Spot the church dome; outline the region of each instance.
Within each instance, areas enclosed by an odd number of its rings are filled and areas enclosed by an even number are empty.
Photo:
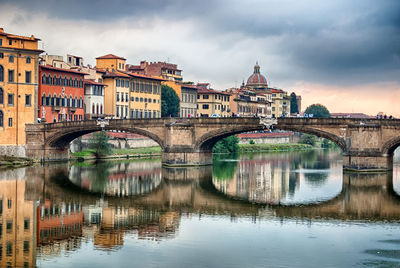
[[[260,73],[260,67],[257,62],[256,65],[254,67],[254,73],[248,78],[246,86],[253,87],[268,87],[266,78]]]

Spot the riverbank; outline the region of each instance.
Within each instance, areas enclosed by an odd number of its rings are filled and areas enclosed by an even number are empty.
[[[161,156],[161,147],[157,146],[153,146],[151,147],[147,147],[127,149],[112,149],[112,153],[109,155],[102,157],[102,159],[129,158],[146,158],[157,157]],[[71,154],[71,159],[83,159],[85,160],[96,159],[94,155],[93,156],[94,150],[89,149],[87,149],[80,152],[72,153]]]
[[[281,144],[239,144],[239,152],[243,153],[254,152],[277,152],[294,151],[311,150],[316,148],[312,146],[307,144],[293,143],[283,143]]]
[[[0,155],[0,167],[22,167],[31,165],[35,162],[33,160],[28,158],[18,157],[8,156]]]

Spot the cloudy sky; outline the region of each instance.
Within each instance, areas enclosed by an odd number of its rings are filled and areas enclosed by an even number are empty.
[[[362,112],[373,115],[380,111],[400,117],[400,1],[396,0],[305,0],[301,1],[275,0],[204,0],[200,1],[180,0],[100,0],[96,1],[68,0],[0,0],[0,25],[6,32],[24,35],[34,35],[42,39],[41,45],[48,54],[66,55],[67,53],[82,56],[87,64],[95,65],[95,57],[110,53],[125,57],[130,64],[138,64],[141,60],[154,61],[168,61],[176,64],[182,69],[185,81],[210,82],[214,89],[223,89],[238,86],[252,73],[254,64],[258,61],[269,85],[302,95],[304,108],[313,103],[325,104],[331,112]]]

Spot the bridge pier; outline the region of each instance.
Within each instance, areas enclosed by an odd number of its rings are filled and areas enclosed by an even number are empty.
[[[362,156],[354,154],[352,155],[343,153],[343,169],[345,170],[361,172],[372,172],[389,171],[393,169],[393,155],[378,155]]]
[[[162,164],[165,166],[191,166],[208,165],[212,165],[212,151],[206,152],[198,152],[191,150],[184,151],[180,150],[167,150],[162,153]]]

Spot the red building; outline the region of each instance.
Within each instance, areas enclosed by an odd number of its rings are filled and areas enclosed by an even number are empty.
[[[83,213],[80,204],[67,204],[63,203],[57,204],[52,204],[50,200],[46,200],[44,203],[37,206],[37,245],[44,245],[59,240],[63,240],[72,237],[78,237],[82,235]]]
[[[63,69],[45,65],[41,65],[39,68],[39,98],[38,102],[39,112],[39,117],[49,123],[63,121],[74,121],[83,120],[84,116],[84,73],[69,69]]]

